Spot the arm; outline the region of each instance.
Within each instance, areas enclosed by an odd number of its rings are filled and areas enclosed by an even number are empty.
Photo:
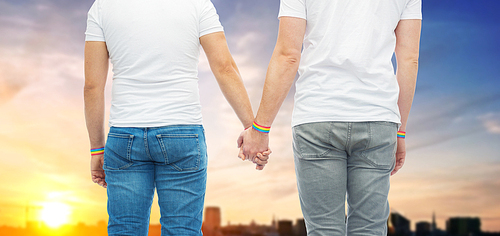
[[[89,134],[90,144],[92,149],[102,147],[105,145],[104,123],[104,116],[105,112],[104,105],[105,98],[104,91],[108,70],[108,61],[109,57],[105,42],[86,42],[85,47],[85,83],[84,92],[85,114],[87,129]],[[105,177],[103,167],[103,155],[91,156],[91,174],[93,182],[94,182],[104,187],[106,187]]]
[[[396,38],[396,45],[395,52],[397,64],[397,70],[396,75],[400,90],[398,104],[401,116],[401,124],[400,131],[406,131],[407,123],[415,91],[418,68],[419,49],[421,26],[421,20],[401,20],[395,30]],[[396,157],[396,165],[391,175],[394,175],[404,164],[406,154],[405,139],[398,138]]]
[[[248,95],[241,78],[237,67],[231,55],[223,32],[217,32],[200,37],[200,42],[206,54],[212,71],[216,79],[223,94],[235,112],[245,128],[250,127],[254,118],[253,113]]]
[[[301,55],[301,51],[306,28],[306,19],[290,17],[281,17],[277,42],[268,68],[264,89],[259,109],[255,121],[260,125],[270,127],[274,120],[293,83],[299,64]],[[248,158],[253,160],[257,153],[267,150],[269,139],[268,135],[257,131],[253,129],[248,129],[243,136],[244,143],[243,154]]]

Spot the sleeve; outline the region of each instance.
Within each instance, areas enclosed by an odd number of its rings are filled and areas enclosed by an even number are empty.
[[[422,4],[421,0],[409,0],[407,3],[407,4],[401,15],[401,20],[406,19],[422,19],[422,12],[421,7],[422,9]]]
[[[104,33],[102,27],[101,28],[100,7],[99,0],[96,0],[88,12],[87,27],[85,34],[86,34],[86,38],[85,41],[105,41]]]
[[[281,0],[280,3],[280,9],[278,18],[284,16],[295,17],[305,19],[307,20],[307,13],[305,1],[307,0]]]
[[[201,11],[200,22],[199,33],[199,37],[212,33],[223,31],[223,27],[219,21],[219,17],[213,4],[210,0],[203,0],[204,3]]]

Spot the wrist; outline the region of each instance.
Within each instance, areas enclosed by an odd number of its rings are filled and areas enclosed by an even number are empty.
[[[94,148],[91,148],[90,152],[92,157],[93,156],[102,155],[104,154],[104,146],[100,147]]]
[[[397,138],[404,139],[405,139],[406,135],[406,132],[405,131],[401,131],[401,130],[397,132]]]
[[[270,132],[270,128],[272,127],[268,126],[265,126],[261,125],[254,121],[252,125],[252,129],[254,129],[254,130],[264,134],[268,134]]]

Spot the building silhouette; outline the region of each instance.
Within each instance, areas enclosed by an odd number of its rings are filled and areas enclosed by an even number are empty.
[[[433,210],[432,218],[431,233],[435,233],[437,231],[436,216],[434,211]]]
[[[206,207],[205,209],[204,216],[204,220],[202,228],[203,235],[208,236],[222,236],[221,229],[221,215],[220,208],[218,207]]]
[[[416,223],[416,230],[415,235],[418,236],[430,236],[432,231],[432,227],[431,223],[427,222],[420,222]]]
[[[307,232],[306,228],[305,221],[304,219],[297,219],[295,227],[295,235],[298,236],[307,236]]]
[[[279,236],[294,236],[293,233],[292,221],[288,220],[282,220],[278,221],[278,228]]]
[[[394,212],[390,214],[388,221],[388,235],[391,236],[409,236],[411,235],[410,226],[410,220],[406,218],[400,214],[396,212]]]
[[[455,218],[450,218],[446,223],[446,230],[449,235],[456,236],[476,236],[481,234],[481,228],[480,230],[481,223],[479,218],[465,217],[453,217]]]

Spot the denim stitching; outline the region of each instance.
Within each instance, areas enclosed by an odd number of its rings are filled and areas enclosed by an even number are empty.
[[[144,128],[144,137],[145,151],[148,157],[151,161],[153,161],[155,160],[151,157],[149,148],[147,134],[148,136],[148,128]]]
[[[163,155],[165,159],[165,164],[168,164],[169,163],[168,159],[168,155],[166,151],[166,149],[164,143],[162,139],[162,135],[161,134],[157,134],[159,135],[156,135],[158,141],[160,145]]]
[[[130,139],[128,141],[126,155],[126,160],[130,162],[130,163],[119,168],[114,168],[106,165],[105,168],[112,170],[122,170],[127,168],[133,165],[133,164],[130,157],[131,153],[131,149],[133,142],[133,138],[136,136],[129,134],[124,134],[112,133],[108,133],[108,137],[122,138],[126,138]]]
[[[300,142],[298,138],[296,138],[297,142],[297,150],[299,150],[300,157],[304,159],[309,159],[318,158],[318,159],[325,156],[332,151],[331,149],[327,148],[326,149],[324,152],[319,153],[305,154],[303,145],[300,144],[304,142]],[[299,128],[304,127],[308,124],[305,124],[303,125],[298,126],[294,129],[296,129],[295,136],[298,137],[303,137],[298,134]],[[317,144],[313,144],[314,146],[318,146]],[[329,135],[330,138],[330,132],[328,135]]]
[[[166,161],[165,164],[168,164],[172,166],[179,171],[184,171],[195,170],[199,169],[200,162],[201,156],[201,151],[199,142],[199,138],[198,134],[194,134],[174,135],[176,134],[170,135],[166,135],[158,134],[156,136],[159,142]],[[198,157],[197,155],[196,165],[193,167],[184,169],[174,164],[169,164],[168,157],[168,156],[165,145],[162,138],[195,138],[196,140],[197,147],[198,151]]]
[[[352,123],[348,122],[350,123],[347,123],[348,126],[347,133],[345,148],[347,152],[348,151],[350,147],[351,133],[352,127]]]
[[[369,145],[361,152],[361,156],[364,157],[360,159],[366,162],[366,163],[374,167],[379,168],[383,168],[388,167],[394,165],[393,162],[391,165],[379,164],[376,163],[369,159],[366,155],[366,149],[369,149],[372,141],[372,129],[370,125],[368,130],[369,134]],[[377,124],[380,124],[378,121]],[[369,125],[371,124],[369,123],[368,123]],[[391,122],[386,122],[389,123]],[[381,124],[384,125],[386,124]]]
[[[199,165],[201,157],[200,147],[199,142],[198,136],[196,133],[195,137],[197,145],[198,153],[198,155],[195,167],[187,168],[183,169],[180,167],[174,164],[170,164],[180,171],[186,171],[195,170],[199,169]]]
[[[130,162],[131,160],[131,150],[133,142],[134,136],[135,135],[129,135],[129,140],[127,150],[127,158]]]

